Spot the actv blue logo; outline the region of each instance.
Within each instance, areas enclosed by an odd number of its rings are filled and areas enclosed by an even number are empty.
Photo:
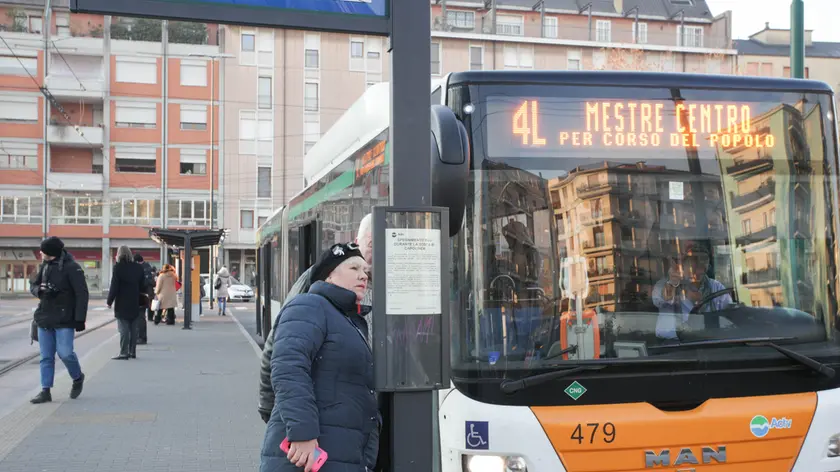
[[[771,429],[790,429],[792,426],[792,420],[788,419],[784,417],[779,419],[775,418],[775,417],[768,421],[766,417],[762,415],[757,415],[750,421],[750,430],[755,437],[761,438],[767,435]]]

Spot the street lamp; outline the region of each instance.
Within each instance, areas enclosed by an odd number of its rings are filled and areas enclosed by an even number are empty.
[[[194,57],[207,58],[211,59],[210,84],[210,145],[211,149],[209,166],[210,180],[210,203],[209,207],[210,229],[214,230],[214,175],[215,161],[214,138],[215,128],[214,124],[215,112],[215,67],[216,59],[235,57],[234,55],[221,53],[189,53],[188,57]],[[214,282],[213,277],[215,273],[216,263],[218,256],[218,249],[216,249],[216,254],[213,256],[213,247],[211,247],[209,260],[210,264],[209,285],[209,309],[213,309],[214,298],[213,294],[214,286]]]

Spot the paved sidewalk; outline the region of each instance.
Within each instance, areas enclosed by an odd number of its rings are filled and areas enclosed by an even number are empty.
[[[0,472],[190,472],[258,471],[264,424],[256,412],[259,362],[253,343],[232,317],[203,316],[190,332],[183,330],[181,313],[175,326],[149,324],[150,345],[138,346],[138,359],[124,361],[110,360],[118,351],[118,336],[112,337],[82,361],[87,378],[83,394],[76,400],[68,399],[69,381],[66,375],[57,375],[52,404],[24,405],[0,420]]]

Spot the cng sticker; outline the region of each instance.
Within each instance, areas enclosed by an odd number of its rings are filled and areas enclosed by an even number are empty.
[[[761,438],[767,435],[771,429],[790,429],[792,426],[792,420],[785,417],[778,419],[774,417],[769,421],[764,415],[755,415],[750,422],[750,430],[755,437]]]
[[[564,391],[566,394],[574,400],[578,400],[587,390],[586,388],[582,386],[579,382],[575,381],[567,387]]]

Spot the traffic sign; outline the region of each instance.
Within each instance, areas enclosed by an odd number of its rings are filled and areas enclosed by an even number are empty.
[[[137,16],[186,21],[286,28],[306,30],[384,35],[390,32],[390,0],[71,0],[71,11],[76,12],[120,16]]]

